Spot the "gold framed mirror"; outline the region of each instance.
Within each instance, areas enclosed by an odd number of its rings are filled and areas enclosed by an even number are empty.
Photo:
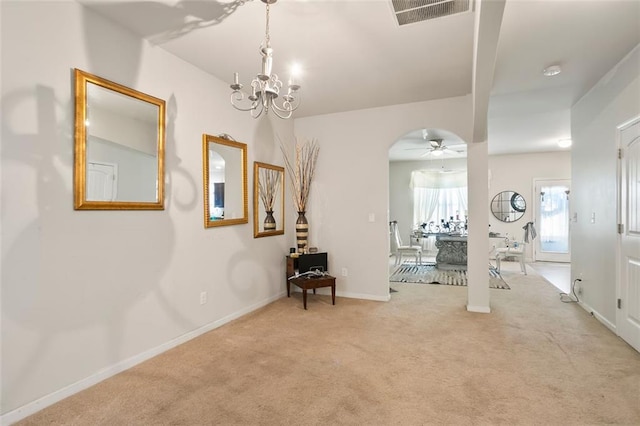
[[[164,210],[164,155],[165,133],[165,101],[75,68],[75,148],[74,171],[74,208],[78,210]]]
[[[254,238],[284,234],[284,222],[285,218],[284,205],[284,168],[279,166],[258,162],[254,162],[254,177],[253,210]]]
[[[204,205],[204,228],[248,223],[247,165],[247,145],[242,143],[211,135],[203,134],[203,183]]]

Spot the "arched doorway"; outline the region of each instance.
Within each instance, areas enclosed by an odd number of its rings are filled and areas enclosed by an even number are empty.
[[[389,149],[389,220],[396,223],[403,242],[422,245],[425,262],[434,262],[437,251],[435,247],[435,238],[417,238],[422,230],[435,230],[442,226],[451,224],[451,230],[463,229],[467,213],[466,202],[466,171],[467,165],[465,141],[455,134],[444,129],[420,128],[400,136]],[[436,185],[421,185],[425,178]],[[393,249],[390,237],[390,255]]]

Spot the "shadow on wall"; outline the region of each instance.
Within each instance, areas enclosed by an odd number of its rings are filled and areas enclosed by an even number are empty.
[[[4,161],[19,163],[13,176],[22,175],[25,182],[34,181],[33,195],[37,203],[33,218],[3,241],[2,304],[3,317],[11,323],[8,339],[14,351],[23,355],[18,368],[4,369],[8,393],[19,395],[34,379],[42,357],[57,356],[50,353],[52,343],[72,331],[91,329],[104,333],[107,362],[120,361],[126,314],[138,302],[152,293],[172,320],[189,329],[196,326],[175,310],[159,284],[172,255],[174,233],[169,214],[159,214],[150,221],[148,216],[114,211],[73,211],[72,204],[73,135],[68,130],[73,128],[73,104],[57,101],[51,88],[40,86],[35,91],[10,94],[3,98],[2,132]],[[31,102],[36,104],[37,134],[19,133],[10,121],[14,111]],[[6,203],[8,216],[30,215],[30,211],[25,198],[32,194],[25,184],[20,192],[10,192]],[[36,344],[29,344],[30,339],[18,339],[18,333],[24,332],[37,337]],[[83,359],[83,347],[73,347],[73,355]],[[194,199],[184,205],[195,205]]]
[[[91,8],[101,14],[118,20],[131,22],[142,37],[148,39],[154,44],[160,44],[183,36],[197,30],[220,24],[236,11],[239,7],[245,4],[247,0],[235,0],[228,2],[212,0],[204,1],[182,0],[171,6],[163,2],[146,1],[122,3],[110,1],[96,2],[91,2]],[[146,19],[152,15],[154,19]]]
[[[266,283],[278,283],[282,282],[280,274],[273,276],[269,266],[278,263],[282,264],[280,271],[284,271],[284,255],[270,246],[272,238],[283,239],[285,236],[274,236],[267,238],[245,238],[247,234],[247,228],[253,226],[253,208],[249,207],[249,223],[223,228],[231,228],[237,237],[236,241],[244,246],[235,248],[228,261],[225,269],[226,275],[226,282],[229,289],[239,300],[250,300],[263,292]],[[253,151],[253,160],[276,164],[283,164],[278,160],[280,151],[277,147],[276,135],[272,121],[272,115],[263,115],[258,121],[253,134],[253,149],[247,153],[250,158]],[[253,182],[253,163],[247,160],[247,176],[248,182]],[[248,205],[253,207],[254,188],[248,184]],[[206,232],[225,232],[226,230],[212,228]]]
[[[99,346],[105,348],[104,359],[93,357],[94,363],[82,361],[86,371],[76,370],[81,377],[64,377],[68,384],[122,359],[126,324],[135,305],[152,294],[167,316],[182,329],[192,330],[197,326],[175,308],[175,304],[160,286],[174,253],[175,231],[169,214],[161,212],[73,211],[74,105],[73,72],[70,68],[69,95],[56,100],[54,88],[43,85],[3,95],[2,134],[3,163],[9,165],[12,179],[23,182],[19,187],[3,187],[3,214],[15,227],[5,234],[2,241],[2,289],[3,341],[11,350],[12,360],[6,359],[3,379],[7,397],[2,403],[8,411],[29,401],[22,400],[48,361],[65,358],[87,360],[87,352],[94,354],[97,341],[104,340]],[[132,43],[128,34],[125,40],[105,36],[103,20],[85,16],[85,33],[91,71],[130,84],[138,73],[141,48]],[[188,184],[180,183],[180,188],[191,189],[175,203],[180,210],[193,210],[197,205],[197,187],[189,172],[182,168],[175,151],[175,123],[178,103],[173,95],[169,101],[166,128],[166,173],[186,179]],[[61,342],[73,332],[78,339],[85,330],[95,337],[85,345],[68,346],[63,354]],[[167,186],[166,207],[171,207],[171,186]]]
[[[165,187],[166,195],[166,203],[165,207],[168,211],[173,204],[181,211],[191,211],[196,210],[199,206],[198,201],[200,197],[199,190],[199,185],[195,180],[192,173],[182,165],[182,160],[177,156],[176,149],[177,143],[175,135],[175,123],[178,113],[175,95],[171,95],[167,103],[166,133],[165,154],[165,166],[166,174],[165,179],[168,179],[168,183]]]

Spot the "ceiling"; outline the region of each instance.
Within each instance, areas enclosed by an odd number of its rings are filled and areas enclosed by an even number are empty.
[[[290,65],[297,62],[302,68],[300,80],[303,103],[294,116],[299,117],[466,95],[471,93],[473,49],[474,12],[468,12],[402,26],[396,23],[391,2],[386,0],[280,0],[271,6],[270,34],[274,55],[274,71],[286,80]],[[500,34],[494,80],[489,107],[489,154],[557,151],[557,140],[570,137],[570,108],[609,70],[640,42],[640,0],[507,0]],[[258,48],[264,37],[265,23],[265,5],[261,1],[173,0],[138,1],[118,0],[78,0],[84,4],[146,38],[150,41],[226,82],[232,82],[234,72],[239,72],[240,82],[246,85],[259,72],[260,60]],[[420,158],[419,150],[408,150],[422,139],[422,128],[400,139],[390,152],[391,160]],[[553,64],[560,64],[564,72],[552,77],[543,77],[542,69]],[[454,135],[444,143],[458,143]]]

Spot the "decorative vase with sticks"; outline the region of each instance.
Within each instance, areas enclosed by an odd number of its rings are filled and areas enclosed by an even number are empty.
[[[295,152],[295,157],[293,163],[289,158],[282,144],[281,149],[284,156],[285,166],[292,182],[291,186],[294,204],[298,213],[298,218],[296,222],[296,237],[298,252],[305,253],[307,249],[308,243],[309,226],[305,215],[310,192],[310,188],[314,173],[318,155],[319,147],[316,140],[314,139],[300,143],[296,141]]]
[[[281,173],[276,170],[264,168],[261,168],[258,184],[259,195],[265,209],[266,215],[263,226],[265,231],[275,231],[277,226],[273,213],[274,207],[281,182]]]

